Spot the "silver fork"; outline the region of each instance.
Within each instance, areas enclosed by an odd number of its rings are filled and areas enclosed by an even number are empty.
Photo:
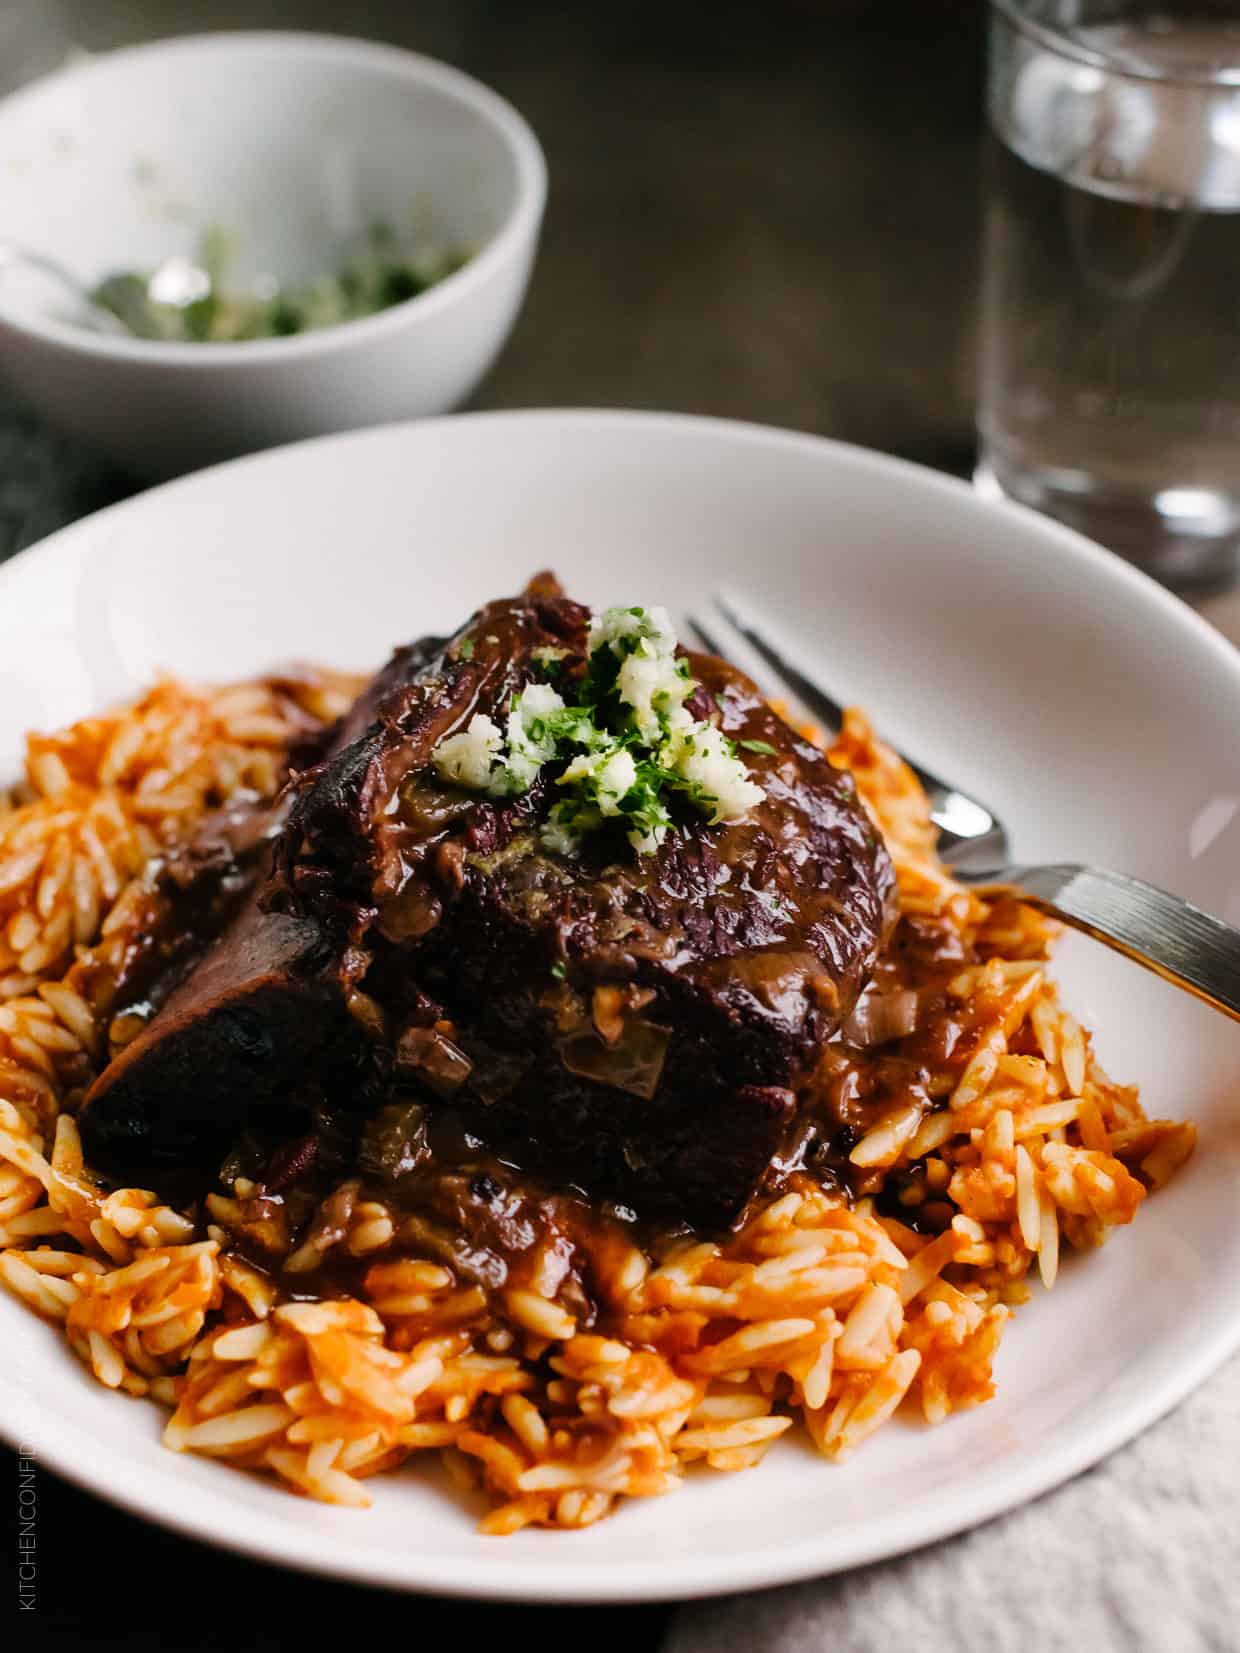
[[[1017,889],[1026,902],[1100,941],[1232,1017],[1240,1021],[1240,931],[1180,898],[1131,876],[1078,864],[1023,866],[1011,863],[1007,831],[995,812],[973,796],[947,783],[905,756],[929,798],[931,817],[940,830],[940,855],[962,881],[988,887]],[[843,708],[804,666],[775,646],[750,609],[733,596],[720,594],[713,599],[717,616],[708,621],[688,616],[688,628],[708,651],[726,658],[737,653],[725,640],[729,631],[737,634],[764,665],[780,692],[788,693],[833,734],[842,726]]]

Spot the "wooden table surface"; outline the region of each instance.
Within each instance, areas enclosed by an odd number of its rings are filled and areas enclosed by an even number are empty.
[[[544,243],[528,304],[509,346],[476,406],[603,405],[671,408],[747,418],[837,435],[965,474],[971,465],[982,31],[979,5],[965,0],[889,0],[880,8],[800,0],[695,5],[679,0],[574,7],[523,0],[252,0],[0,0],[0,92],[56,64],[73,47],[96,49],[208,27],[311,27],[392,39],[457,63],[496,85],[530,117],[547,150],[552,186]],[[38,1472],[38,1612],[17,1616],[15,1543],[5,1546],[19,1646],[34,1653],[55,1647],[263,1650],[364,1636],[377,1645],[444,1636],[454,1648],[485,1636],[581,1637],[592,1649],[658,1647],[666,1609],[525,1609],[417,1601],[279,1572],[194,1545],[120,1513]],[[0,557],[130,486],[0,400]],[[1240,644],[1240,592],[1203,604],[1208,616]],[[4,1503],[16,1520],[16,1461],[0,1456]]]

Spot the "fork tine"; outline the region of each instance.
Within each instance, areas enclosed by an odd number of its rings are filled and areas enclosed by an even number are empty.
[[[698,647],[738,666],[749,674],[768,699],[781,702],[787,711],[787,721],[821,721],[810,706],[801,702],[793,686],[779,669],[769,664],[766,657],[758,653],[739,631],[720,615],[708,623],[698,615],[686,613],[682,617],[682,632],[691,636]]]
[[[686,613],[682,620],[682,628],[690,633],[695,644],[703,651],[726,660],[728,656],[726,649],[717,635],[712,633],[696,615]]]
[[[719,593],[712,598],[716,609],[775,674],[795,695],[812,715],[824,723],[831,735],[838,733],[843,723],[843,707],[819,684],[812,680],[784,657],[764,638],[729,593]]]
[[[939,830],[939,852],[943,859],[958,868],[972,867],[980,873],[1000,865],[1008,859],[1006,832],[998,817],[980,801],[954,788],[906,756],[901,755],[926,792],[931,819]],[[773,679],[788,691],[834,735],[843,725],[843,709],[825,688],[792,663],[771,644],[732,595],[719,592],[712,600],[720,616],[764,664]],[[709,642],[710,631],[694,619],[694,630]],[[711,642],[711,652],[722,655],[723,651]]]

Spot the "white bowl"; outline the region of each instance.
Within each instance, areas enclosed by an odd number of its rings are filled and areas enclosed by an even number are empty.
[[[165,41],[109,54],[43,78],[0,103],[0,238],[57,258],[87,286],[117,270],[147,270],[174,253],[194,253],[203,230],[221,228],[234,242],[236,279],[271,270],[285,283],[335,273],[342,244],[378,222],[411,232],[427,247],[478,249],[463,268],[420,296],[369,318],[299,335],[232,344],[166,343],[103,336],[59,318],[48,284],[10,272],[0,277],[0,368],[32,405],[139,476],[163,476],[275,443],[351,427],[448,411],[464,399],[488,369],[512,326],[528,284],[546,193],[545,163],[534,133],[510,105],[469,76],[404,50],[311,34],[227,33]]]
[[[925,470],[812,437],[694,418],[585,413],[493,413],[371,431],[265,454],[149,493],[70,527],[0,570],[0,776],[17,764],[22,727],[47,727],[132,692],[163,666],[199,680],[241,675],[292,657],[373,666],[395,642],[453,626],[478,602],[518,588],[536,568],[553,567],[581,600],[700,606],[717,584],[753,594],[844,697],[855,697],[916,757],[996,805],[1021,859],[1088,859],[1146,876],[1240,922],[1240,655],[1196,616],[1130,567],[1053,523]],[[690,1474],[680,1492],[626,1504],[612,1519],[579,1534],[528,1530],[504,1541],[477,1535],[478,1512],[427,1466],[369,1481],[376,1505],[364,1513],[319,1506],[220,1465],[163,1450],[158,1409],[103,1390],[50,1328],[0,1291],[0,1431],[94,1491],[195,1536],[287,1564],[392,1586],[480,1597],[630,1601],[747,1589],[868,1562],[985,1520],[1083,1470],[1172,1406],[1240,1341],[1240,1027],[1090,941],[1072,936],[1056,957],[1066,1002],[1096,1034],[1101,1060],[1119,1079],[1139,1081],[1149,1112],[1198,1120],[1198,1154],[1102,1251],[1066,1261],[1054,1290],[1019,1309],[998,1353],[996,1399],[933,1430],[898,1420],[843,1465],[826,1464],[801,1438],[780,1440],[760,1467],[738,1475]]]

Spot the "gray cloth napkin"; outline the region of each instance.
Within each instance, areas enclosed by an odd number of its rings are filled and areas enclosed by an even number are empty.
[[[663,1653],[900,1653],[913,1648],[971,1653],[1236,1653],[1240,1648],[1240,1355],[1166,1418],[1094,1469],[1029,1505],[971,1532],[892,1562],[786,1589],[720,1601],[687,1604],[678,1612]]]

